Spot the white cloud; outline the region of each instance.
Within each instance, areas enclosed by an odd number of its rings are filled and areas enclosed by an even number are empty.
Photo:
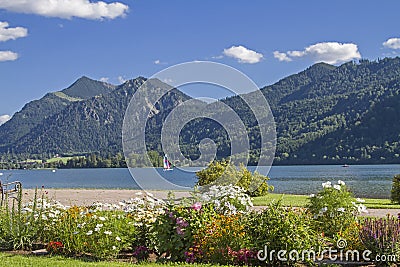
[[[383,43],[383,47],[384,46],[391,49],[400,49],[400,38],[391,38],[389,39]]]
[[[279,51],[274,52],[274,55],[279,53],[279,57],[275,56],[277,58],[281,61],[281,59],[286,58],[291,60],[294,58],[305,57],[309,57],[315,62],[324,62],[330,64],[334,64],[346,62],[355,59],[361,58],[361,54],[359,53],[357,45],[352,43],[325,42],[319,43],[306,47],[303,51],[289,51],[285,53],[277,52]]]
[[[274,51],[273,53],[274,57],[278,59],[280,61],[284,61],[288,62],[293,60],[292,59],[288,57],[286,53],[282,53],[278,51]]]
[[[227,49],[224,49],[223,54],[229,57],[237,58],[240,63],[247,63],[252,64],[260,62],[262,60],[263,56],[262,54],[246,48],[242,46],[233,46]]]
[[[5,41],[11,40],[15,40],[15,39],[27,36],[28,32],[26,28],[21,27],[9,28],[9,23],[7,22],[1,22],[0,20],[0,41],[4,42]]]
[[[4,124],[6,122],[11,119],[11,116],[9,115],[0,115],[0,125]]]
[[[108,83],[109,79],[108,77],[103,77],[99,79],[101,80],[99,81],[103,82]]]
[[[221,55],[217,55],[219,56],[213,56],[210,58],[215,59],[221,59],[224,57]]]
[[[0,8],[15,12],[34,14],[50,17],[56,17],[68,19],[75,17],[87,19],[113,19],[125,15],[128,11],[129,7],[126,5],[119,2],[107,3],[103,1],[93,2],[89,0],[0,0]]]
[[[14,52],[10,51],[0,51],[0,62],[5,61],[13,61],[17,59],[18,59],[18,54]]]
[[[122,76],[118,76],[118,82],[121,83],[121,84],[126,82],[128,80],[126,79]]]

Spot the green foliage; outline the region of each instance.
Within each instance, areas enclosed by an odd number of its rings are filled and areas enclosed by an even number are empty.
[[[204,227],[207,222],[212,220],[213,216],[216,214],[212,205],[202,206],[200,210],[194,208],[177,205],[169,205],[165,214],[159,217],[153,228],[154,243],[159,255],[164,253],[173,261],[186,261],[186,253],[193,244],[194,236],[200,228]]]
[[[270,179],[266,176],[262,175],[257,172],[252,173],[242,164],[237,168],[232,164],[227,161],[215,161],[210,163],[208,167],[196,173],[198,180],[197,185],[206,187],[207,188],[213,185],[234,185],[242,188],[251,196],[259,196],[266,195],[271,190],[273,190],[273,186],[268,185],[267,181]]]
[[[200,228],[194,236],[193,244],[186,253],[187,261],[190,262],[209,262],[221,264],[236,264],[240,265],[244,264],[248,265],[257,262],[254,252],[250,249],[249,234],[246,232],[247,228],[245,224],[245,216],[241,214],[231,215],[227,215],[217,214],[210,220],[205,223],[202,228]]]
[[[35,197],[30,208],[31,212],[27,213],[21,202],[22,196],[22,190],[18,192],[17,198],[6,198],[0,209],[0,249],[31,249],[33,244],[38,241],[39,241],[45,227],[45,223],[42,216],[43,208],[43,201],[37,198],[37,188],[35,191]]]
[[[371,258],[379,259],[382,260],[377,262],[377,266],[393,266],[392,263],[395,262],[399,262],[400,254],[400,220],[397,218],[389,218],[367,218],[363,223],[363,225],[360,231],[360,237],[363,244],[367,249],[371,251]]]
[[[391,200],[393,203],[397,203],[400,204],[400,175],[395,175],[393,179],[391,193]]]
[[[282,262],[277,258],[277,254],[273,254],[272,260],[269,253],[273,250],[277,251],[282,250],[290,251],[295,250],[301,255],[302,251],[313,249],[318,250],[321,244],[317,233],[313,229],[313,221],[311,216],[305,209],[287,208],[283,207],[280,201],[272,203],[260,213],[254,212],[249,215],[246,224],[246,230],[251,239],[252,246],[258,250],[263,250],[262,256],[266,257],[266,262],[275,266],[286,264],[292,265],[296,264],[296,260],[288,260],[288,262]],[[268,251],[266,256],[264,251],[266,247]]]
[[[100,259],[116,257],[119,252],[130,248],[135,241],[136,232],[133,224],[133,220],[128,217],[124,212],[118,211],[103,211],[95,209],[89,213],[86,208],[74,206],[66,210],[57,210],[61,213],[56,216],[57,209],[53,209],[43,214],[43,218],[47,220],[52,220],[51,224],[47,224],[44,234],[44,240],[48,242],[60,242],[63,249],[58,251],[68,255],[88,255]]]
[[[357,217],[361,212],[365,211],[365,207],[362,203],[357,204],[356,202],[364,202],[360,199],[356,200],[346,186],[344,182],[339,180],[337,184],[333,185],[329,182],[323,183],[323,189],[315,195],[311,195],[309,199],[310,203],[307,207],[313,215],[316,222],[316,229],[324,234],[326,237],[336,239],[340,238],[342,232],[343,232],[354,223],[357,222]]]
[[[196,177],[197,175],[198,179],[197,185],[202,186],[210,185],[211,184],[217,180],[224,172],[229,165],[229,161],[215,161],[211,163],[210,163],[207,168],[200,171],[196,172]]]

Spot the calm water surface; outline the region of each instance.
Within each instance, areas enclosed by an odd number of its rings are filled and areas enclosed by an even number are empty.
[[[347,168],[336,165],[318,165],[316,166],[275,166],[271,168],[268,176],[271,178],[269,183],[275,186],[275,193],[308,194],[315,193],[321,188],[321,184],[326,181],[330,181],[335,182],[339,179],[345,181],[356,196],[363,197],[386,198],[390,197],[390,192],[392,179],[395,174],[400,174],[400,165],[353,165]],[[33,188],[43,186],[47,188],[70,188],[135,189],[139,188],[127,169],[70,169],[66,170],[57,170],[55,173],[50,170],[0,170],[1,175],[0,178],[3,182],[7,180],[13,181],[18,180],[22,182],[24,188]],[[181,186],[193,187],[197,180],[194,171],[197,169],[189,168],[184,171],[176,169],[172,171],[164,172],[160,169],[156,170],[166,178],[165,179]],[[137,174],[148,179],[147,189],[167,189],[169,188],[157,188],[157,182],[153,182],[154,178],[151,169],[139,169]],[[266,168],[261,168],[259,172],[266,174]]]

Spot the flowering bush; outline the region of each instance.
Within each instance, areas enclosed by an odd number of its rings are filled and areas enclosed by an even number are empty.
[[[248,238],[246,234],[246,228],[243,222],[242,215],[227,215],[217,214],[193,235],[193,244],[185,254],[187,262],[210,262],[222,264],[248,264],[255,261],[256,253],[249,249],[249,245]]]
[[[215,185],[210,187],[208,191],[197,195],[198,199],[204,202],[212,204],[218,213],[227,215],[246,212],[250,209],[253,205],[251,198],[245,192],[245,190],[239,187],[230,185],[226,186],[217,186]]]
[[[98,203],[89,208],[73,206],[69,208],[65,207],[59,210],[59,205],[55,206],[48,213],[48,223],[44,231],[45,236],[44,241],[49,240],[56,240],[64,244],[63,249],[64,253],[74,255],[86,254],[98,258],[107,258],[116,256],[121,250],[131,248],[136,236],[134,222],[123,211],[118,210],[116,206],[112,207],[112,210],[102,210],[105,208]]]
[[[187,255],[185,254],[193,244],[194,236],[199,230],[205,226],[207,222],[212,220],[213,216],[216,214],[213,205],[202,205],[198,202],[190,206],[186,206],[170,204],[167,207],[164,214],[160,215],[157,221],[156,221],[152,230],[154,247],[159,254],[165,254],[165,257],[174,261],[183,261],[187,259]]]
[[[310,203],[308,207],[317,223],[316,226],[318,230],[322,232],[325,236],[336,239],[340,237],[340,233],[344,232],[350,225],[357,221],[357,216],[363,212],[367,212],[366,207],[362,204],[363,200],[359,198],[355,199],[347,188],[343,181],[339,180],[335,185],[328,181],[322,184],[323,189],[315,195],[313,194],[309,197]]]
[[[400,220],[396,218],[388,218],[390,217],[378,219],[374,218],[367,218],[363,223],[363,225],[360,231],[360,237],[362,242],[366,248],[372,252],[371,256],[373,257],[385,255],[386,256],[391,255],[395,255],[397,259],[391,258],[387,258],[385,262],[381,262],[384,266],[385,264],[389,265],[391,261],[392,262],[400,259]]]
[[[120,202],[119,204],[123,210],[133,222],[136,229],[136,243],[135,241],[137,247],[152,247],[152,239],[153,239],[151,230],[154,224],[159,216],[165,214],[166,204],[163,200],[157,199],[150,193],[138,192],[134,198]]]
[[[63,247],[63,246],[62,242],[56,241],[50,241],[47,246],[47,251],[51,253],[60,253],[62,251]]]
[[[318,234],[313,229],[313,219],[309,212],[303,208],[287,208],[283,207],[280,201],[272,203],[260,213],[254,211],[247,216],[246,226],[252,246],[256,252],[262,250],[261,257],[265,257],[266,263],[276,266],[282,264],[278,257],[277,253],[270,255],[269,252],[273,251],[277,252],[281,250],[292,251],[296,251],[301,255],[302,251],[313,249],[317,251],[321,244]],[[294,265],[297,259],[292,259],[288,258],[287,265]],[[266,256],[265,247],[269,251]]]

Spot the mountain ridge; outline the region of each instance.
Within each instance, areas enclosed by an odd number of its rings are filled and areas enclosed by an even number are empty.
[[[273,84],[260,89],[267,99],[275,118],[277,129],[277,146],[275,164],[299,164],[374,163],[394,163],[400,161],[400,145],[398,141],[400,130],[397,108],[400,104],[400,57],[380,59],[376,61],[362,60],[358,62],[348,62],[336,67],[325,63],[317,63],[298,73],[284,78]],[[61,97],[50,93],[45,96],[48,109],[52,109],[46,116],[42,116],[21,135],[11,140],[1,138],[10,127],[20,125],[11,120],[0,127],[0,153],[35,154],[58,153],[56,154],[110,153],[114,154],[122,152],[121,131],[123,116],[128,103],[135,90],[146,80],[142,76],[117,86],[109,85],[83,76],[69,87],[60,91]],[[226,157],[230,145],[222,128],[209,120],[197,119],[181,131],[182,153],[195,160],[199,155],[198,145],[202,138],[211,138],[221,147],[219,157]],[[175,89],[164,100],[154,106],[156,111],[148,121],[148,149],[161,152],[160,136],[162,123],[172,108],[191,98]],[[251,146],[251,163],[256,164],[258,147],[260,143],[255,118],[240,97],[235,96],[220,100],[235,110],[250,132]],[[21,121],[20,115],[27,115],[24,109],[14,118],[17,122]],[[27,104],[33,112],[38,102],[33,101]],[[103,92],[95,96],[89,97],[91,92]],[[78,88],[83,88],[83,93],[79,95]]]

